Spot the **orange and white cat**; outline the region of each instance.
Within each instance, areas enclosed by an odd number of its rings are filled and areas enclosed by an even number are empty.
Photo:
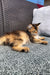
[[[9,33],[6,34],[0,37],[0,45],[8,45],[12,47],[12,49],[20,52],[22,51],[27,52],[29,52],[29,48],[28,47],[24,47],[23,45],[30,41],[34,43],[47,44],[49,43],[46,41],[42,41],[46,38],[42,37],[41,38],[38,34],[38,26],[41,24],[39,23],[37,24],[29,24],[26,29],[27,29],[27,32],[23,31],[17,31]]]

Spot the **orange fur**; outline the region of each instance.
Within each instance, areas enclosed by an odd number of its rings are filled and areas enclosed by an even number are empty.
[[[29,24],[27,27],[27,32],[23,31],[17,31],[6,34],[5,35],[0,37],[0,45],[4,45],[3,44],[12,46],[12,49],[20,52],[22,51],[27,52],[29,51],[29,48],[28,47],[24,47],[23,45],[30,41],[34,43],[36,43],[47,44],[49,42],[45,41],[42,41],[46,38],[42,37],[41,38],[38,34],[38,27],[40,23],[36,24]]]

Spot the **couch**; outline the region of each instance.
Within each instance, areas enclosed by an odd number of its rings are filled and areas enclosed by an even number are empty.
[[[48,45],[37,44],[33,43],[26,44],[26,47],[27,45],[30,49],[30,52],[27,53],[23,52],[17,52],[12,50],[11,47],[7,46],[0,46],[0,75],[50,75],[50,39],[49,37],[45,37],[48,42],[49,42]],[[32,18],[33,10],[34,8],[38,8],[37,5],[30,2],[28,2],[25,0],[0,0],[0,36],[1,36],[7,32],[9,32],[17,30],[25,30],[27,25],[30,23],[32,23]]]

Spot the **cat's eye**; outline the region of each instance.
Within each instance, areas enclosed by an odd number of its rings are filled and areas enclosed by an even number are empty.
[[[33,34],[35,31],[34,29]]]

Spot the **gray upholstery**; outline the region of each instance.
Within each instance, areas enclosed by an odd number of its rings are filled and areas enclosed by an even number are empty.
[[[48,45],[44,45],[31,43],[25,46],[28,46],[30,48],[30,52],[26,53],[19,52],[13,51],[10,47],[6,46],[0,46],[0,75],[50,75],[50,38],[48,37],[46,37],[46,40],[49,42]],[[26,1],[27,0],[0,0],[0,35],[2,35],[4,33],[15,30],[20,29],[25,29],[28,24],[32,22],[32,12],[33,8],[37,7],[36,5]]]
[[[18,30],[22,30],[20,29],[25,30],[27,25],[30,23],[31,23],[32,19],[32,10],[35,8],[37,8],[36,4],[34,4],[25,0],[14,0],[16,1],[12,0],[11,1],[9,0],[1,0],[2,6],[2,11],[3,15],[2,13],[3,19],[3,23],[4,21],[3,25],[2,29],[3,27],[3,31],[4,33],[13,31]]]
[[[0,0],[0,35],[4,34],[3,33],[3,22],[2,11],[2,4]]]
[[[10,47],[6,46],[0,46],[0,75],[50,75],[50,38],[48,37],[46,37],[46,40],[49,42],[48,45],[37,44],[31,43],[27,45],[30,49],[30,52],[26,53],[19,52],[13,51]]]

